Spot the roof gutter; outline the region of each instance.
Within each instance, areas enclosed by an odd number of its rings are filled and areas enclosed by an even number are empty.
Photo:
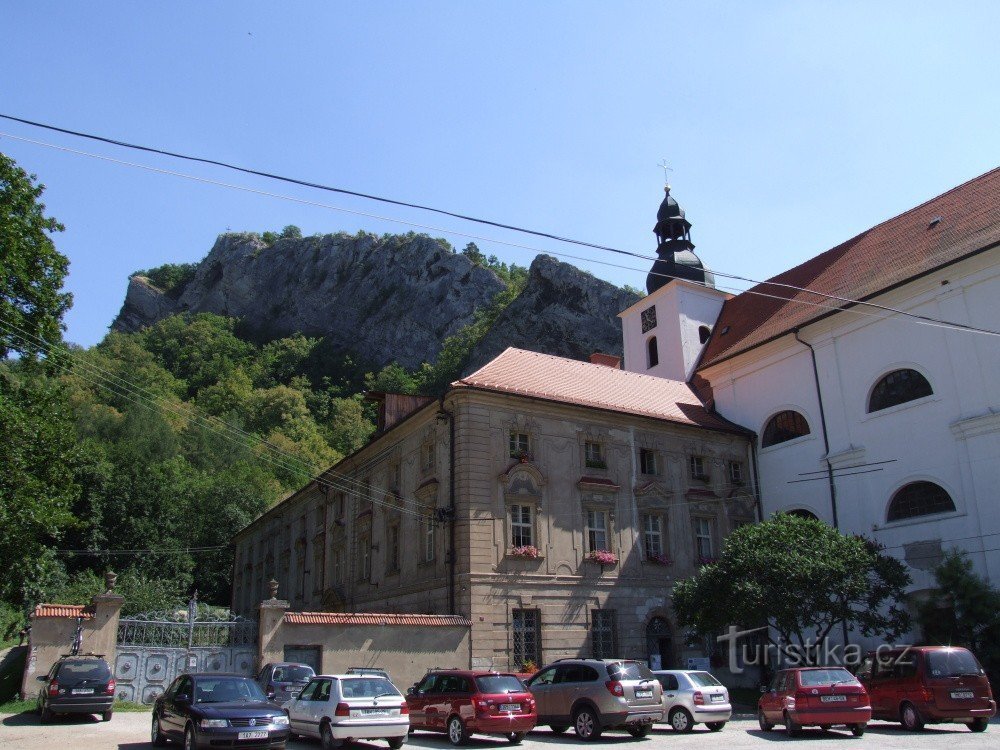
[[[833,527],[839,529],[837,498],[836,487],[832,464],[829,459],[830,449],[825,413],[819,378],[815,351],[812,345],[800,338],[798,326],[791,330],[796,340],[807,347],[810,351],[816,391],[818,402],[825,452],[824,460],[826,464],[830,492]]]

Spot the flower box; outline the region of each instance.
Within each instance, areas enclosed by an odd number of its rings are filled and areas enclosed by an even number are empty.
[[[587,555],[587,560],[598,563],[602,565],[616,565],[618,562],[618,557],[614,552],[607,550],[594,550]]]
[[[665,566],[669,566],[673,564],[673,560],[665,554],[660,554],[658,555],[654,555],[647,558],[647,562],[653,563],[653,564]]]
[[[718,561],[718,557],[699,556],[697,559],[697,563],[700,565],[707,565],[715,563]]]
[[[540,555],[540,551],[533,545],[512,547],[508,553],[508,556],[529,559],[537,559]]]

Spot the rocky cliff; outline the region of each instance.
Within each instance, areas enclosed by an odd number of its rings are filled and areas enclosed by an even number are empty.
[[[179,312],[209,312],[243,319],[242,329],[263,340],[299,332],[308,336],[324,336],[337,348],[355,353],[376,367],[395,361],[409,369],[437,359],[443,340],[471,322],[476,310],[485,307],[506,285],[496,274],[426,236],[330,235],[278,241],[268,246],[255,233],[223,234],[183,288],[166,293],[142,276],[132,276],[124,304],[112,327],[117,331],[133,332]],[[621,354],[620,326],[616,314],[636,300],[633,295],[546,255],[533,261],[525,290],[503,311],[483,340],[473,349],[466,371],[479,366],[510,345],[581,359],[596,350]]]

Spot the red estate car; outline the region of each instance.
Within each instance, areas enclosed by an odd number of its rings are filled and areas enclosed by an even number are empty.
[[[926,723],[965,722],[973,732],[983,732],[997,709],[987,677],[973,654],[964,648],[919,646],[869,653],[856,673],[871,697],[873,716],[878,719],[901,722],[906,730],[920,731]]]
[[[514,674],[468,670],[435,670],[427,674],[419,683],[407,690],[406,700],[409,711],[411,730],[419,729],[446,733],[452,745],[465,744],[472,734],[492,734],[505,736],[511,744],[518,744],[537,722],[536,701]]]
[[[760,699],[758,712],[759,728],[767,733],[777,724],[783,724],[789,736],[797,736],[803,726],[818,726],[825,730],[834,725],[847,725],[857,737],[862,736],[872,715],[869,698],[862,684],[846,669],[839,667],[789,668],[778,672]]]

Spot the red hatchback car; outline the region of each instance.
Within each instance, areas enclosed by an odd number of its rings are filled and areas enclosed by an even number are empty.
[[[901,722],[906,730],[919,731],[928,723],[956,722],[967,723],[971,731],[984,731],[997,709],[987,677],[973,654],[964,648],[921,646],[869,653],[856,673],[870,694],[874,718]]]
[[[535,699],[514,674],[468,670],[435,670],[427,674],[418,684],[407,690],[406,701],[409,710],[411,730],[419,729],[446,733],[452,745],[464,745],[472,734],[488,734],[505,736],[511,744],[519,744],[526,733],[536,726],[537,716]]]
[[[806,667],[781,670],[777,673],[759,701],[758,718],[761,731],[770,731],[777,724],[783,724],[789,736],[796,736],[804,726],[818,726],[825,730],[835,725],[847,725],[855,736],[862,736],[872,715],[870,702],[864,687],[852,674],[842,667]]]

